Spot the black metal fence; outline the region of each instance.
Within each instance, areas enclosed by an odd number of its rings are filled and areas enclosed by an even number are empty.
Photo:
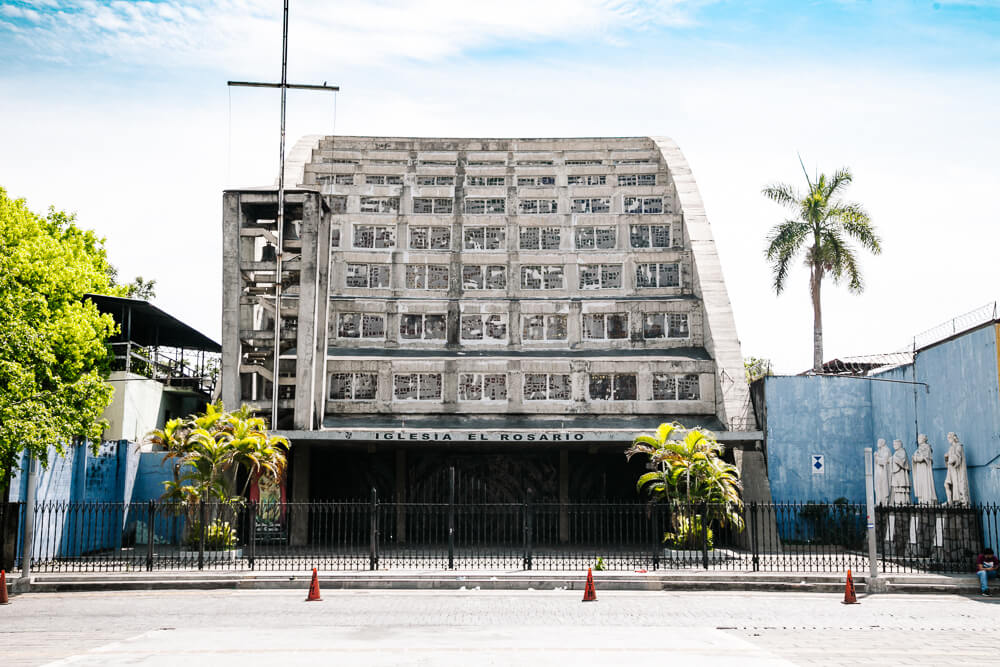
[[[868,569],[868,519],[863,504],[748,504],[739,514],[744,528],[719,524],[720,507],[701,505],[657,505],[618,503],[439,503],[380,502],[373,493],[368,501],[265,504],[77,503],[38,503],[33,516],[32,570],[39,572],[80,571],[145,571],[169,569],[296,571],[317,567],[323,570],[445,569],[572,570],[588,567],[624,571],[703,569],[742,571],[837,572]],[[874,522],[879,570],[883,572],[971,572],[975,557],[986,545],[997,549],[1000,506],[878,508]],[[14,549],[18,568],[24,555],[23,531],[18,532]],[[14,510],[22,517],[25,507]]]

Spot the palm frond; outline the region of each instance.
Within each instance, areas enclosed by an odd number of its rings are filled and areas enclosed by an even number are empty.
[[[771,262],[774,275],[773,287],[778,295],[783,291],[785,282],[792,261],[801,248],[812,228],[804,222],[793,220],[788,220],[774,227],[768,237],[767,258]]]
[[[825,185],[824,193],[827,198],[831,199],[853,181],[853,176],[847,167],[837,170],[829,181]]]
[[[793,187],[787,184],[779,183],[767,186],[762,189],[762,194],[773,201],[784,206],[791,208],[797,208],[801,202],[801,197]]]
[[[855,254],[838,229],[827,229],[823,236],[823,244],[826,249],[829,260],[829,269],[834,278],[835,283],[839,283],[846,278],[849,290],[855,293],[863,292],[863,281]]]
[[[830,210],[830,217],[836,219],[847,234],[852,238],[856,240],[865,248],[876,255],[882,253],[881,240],[876,232],[868,214],[861,205],[854,203],[843,203]]]

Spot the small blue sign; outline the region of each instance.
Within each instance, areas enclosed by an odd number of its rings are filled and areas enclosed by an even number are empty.
[[[812,461],[811,465],[813,474],[824,474],[825,468],[824,455],[813,454],[812,457]]]

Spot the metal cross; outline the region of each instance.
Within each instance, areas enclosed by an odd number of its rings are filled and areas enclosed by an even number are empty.
[[[274,356],[273,364],[271,428],[277,428],[278,408],[281,311],[283,241],[285,198],[284,194],[285,188],[284,178],[285,174],[285,139],[286,95],[288,89],[322,90],[335,92],[340,90],[338,86],[299,84],[288,84],[287,78],[288,25],[289,0],[284,0],[283,19],[281,83],[233,81],[228,81],[227,86],[269,88],[281,88],[279,168],[277,227],[277,245],[275,273]]]

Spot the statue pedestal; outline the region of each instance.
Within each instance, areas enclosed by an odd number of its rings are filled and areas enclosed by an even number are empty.
[[[878,533],[882,554],[885,559],[915,560],[914,566],[932,571],[937,570],[961,571],[974,569],[974,559],[982,545],[977,515],[972,509],[963,507],[929,506],[916,506],[912,507],[884,508],[877,511]]]
[[[975,567],[974,560],[983,546],[980,534],[980,527],[977,515],[973,510],[966,508],[952,508],[952,511],[941,517],[942,531],[942,538],[940,547],[935,548],[935,560],[945,563],[965,563],[971,572]]]

